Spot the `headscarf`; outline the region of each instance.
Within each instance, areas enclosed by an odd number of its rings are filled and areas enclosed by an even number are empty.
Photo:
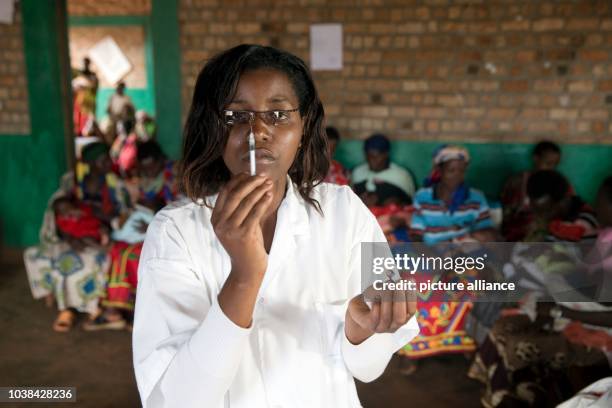
[[[433,154],[432,165],[432,169],[429,176],[425,179],[424,184],[427,187],[435,186],[440,181],[441,177],[440,166],[443,164],[453,160],[463,160],[467,165],[470,160],[470,155],[466,148],[456,145],[445,144],[438,147]],[[452,213],[461,205],[465,202],[469,195],[469,189],[465,183],[462,183],[455,191],[452,196],[451,202],[449,206],[449,211]]]
[[[375,150],[384,153],[390,151],[390,143],[386,136],[382,134],[375,134],[366,139],[364,145],[364,150],[366,153],[371,150]]]
[[[86,163],[93,163],[101,156],[109,153],[109,147],[106,143],[100,142],[95,142],[84,146],[81,153],[82,161]]]

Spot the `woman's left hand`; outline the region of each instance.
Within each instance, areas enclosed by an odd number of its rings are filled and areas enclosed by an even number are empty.
[[[345,317],[345,333],[348,340],[353,344],[360,344],[372,335],[376,333],[393,333],[405,324],[417,311],[416,292],[405,290],[386,291],[376,290],[372,287],[369,287],[364,294],[359,295],[350,300]],[[376,299],[370,308],[365,300],[366,295],[368,299]]]

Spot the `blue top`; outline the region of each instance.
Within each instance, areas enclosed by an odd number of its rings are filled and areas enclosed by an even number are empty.
[[[413,205],[416,210],[411,219],[411,229],[414,234],[423,235],[423,242],[430,244],[450,240],[461,237],[475,231],[493,227],[486,198],[479,190],[468,188],[464,198],[452,212],[445,202],[437,197],[433,186],[418,190],[414,198]]]

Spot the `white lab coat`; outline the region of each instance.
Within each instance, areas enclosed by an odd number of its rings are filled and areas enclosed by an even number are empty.
[[[140,261],[133,339],[134,367],[142,403],[146,407],[258,408],[269,407],[297,408],[304,407],[323,408],[360,407],[353,378],[370,382],[382,374],[394,352],[418,334],[418,325],[414,316],[394,334],[376,334],[359,345],[351,345],[344,333],[344,320],[347,302],[361,291],[360,242],[384,242],[385,238],[374,217],[349,188],[326,184],[316,186],[314,196],[322,206],[324,217],[306,203],[289,181],[286,195],[279,208],[276,228],[267,268],[255,309],[251,327],[247,329],[237,326],[224,315],[217,302],[217,297],[231,269],[230,258],[215,235],[210,222],[211,209],[186,201],[172,205],[159,212],[149,226]]]

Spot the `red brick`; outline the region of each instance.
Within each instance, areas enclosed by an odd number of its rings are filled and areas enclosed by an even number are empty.
[[[443,118],[446,114],[446,109],[442,108],[438,108],[429,107],[425,108],[419,108],[417,114],[418,117],[427,118]]]
[[[533,62],[536,60],[536,51],[526,50],[524,51],[519,51],[515,53],[515,58],[516,62],[522,63],[526,63]]]
[[[534,83],[534,90],[542,92],[559,92],[563,90],[563,82],[559,80],[535,80]]]
[[[400,33],[409,33],[414,34],[421,33],[425,32],[425,26],[423,23],[419,22],[406,22],[406,23],[398,25],[397,28],[397,32]]]
[[[571,81],[568,85],[568,90],[571,92],[590,92],[594,90],[594,83],[593,81],[585,80],[581,80],[577,81]]]
[[[527,80],[513,80],[509,81],[504,81],[502,84],[502,89],[503,91],[512,92],[524,92],[528,90],[529,84]]]
[[[610,119],[608,111],[604,109],[584,109],[581,114],[581,118],[585,119],[594,120],[608,120]]]
[[[409,106],[396,106],[391,108],[391,115],[393,116],[406,117],[415,117],[416,108]]]
[[[599,83],[598,89],[603,92],[612,92],[612,80],[604,80]]]
[[[423,91],[428,90],[428,85],[426,81],[418,80],[408,80],[403,82],[402,87],[404,91]]]
[[[557,120],[574,120],[578,118],[578,110],[574,109],[563,109],[557,108],[559,109],[551,109],[550,112],[550,119]]]
[[[529,30],[530,26],[530,22],[527,20],[514,20],[512,21],[502,22],[501,26],[503,31],[525,31]]]
[[[601,133],[605,132],[606,126],[605,127],[605,122],[601,121],[596,121],[592,123],[592,127],[591,128],[594,133]]]
[[[535,20],[533,27],[534,31],[551,31],[560,30],[564,27],[564,23],[563,19],[557,18],[549,18],[545,19]]]
[[[597,18],[576,18],[570,19],[567,23],[566,28],[569,30],[592,30],[594,31],[599,29],[599,24],[600,20]]]
[[[584,51],[579,51],[579,59],[592,62],[600,62],[607,61],[608,59],[608,53],[607,51],[599,50],[582,50]]]

